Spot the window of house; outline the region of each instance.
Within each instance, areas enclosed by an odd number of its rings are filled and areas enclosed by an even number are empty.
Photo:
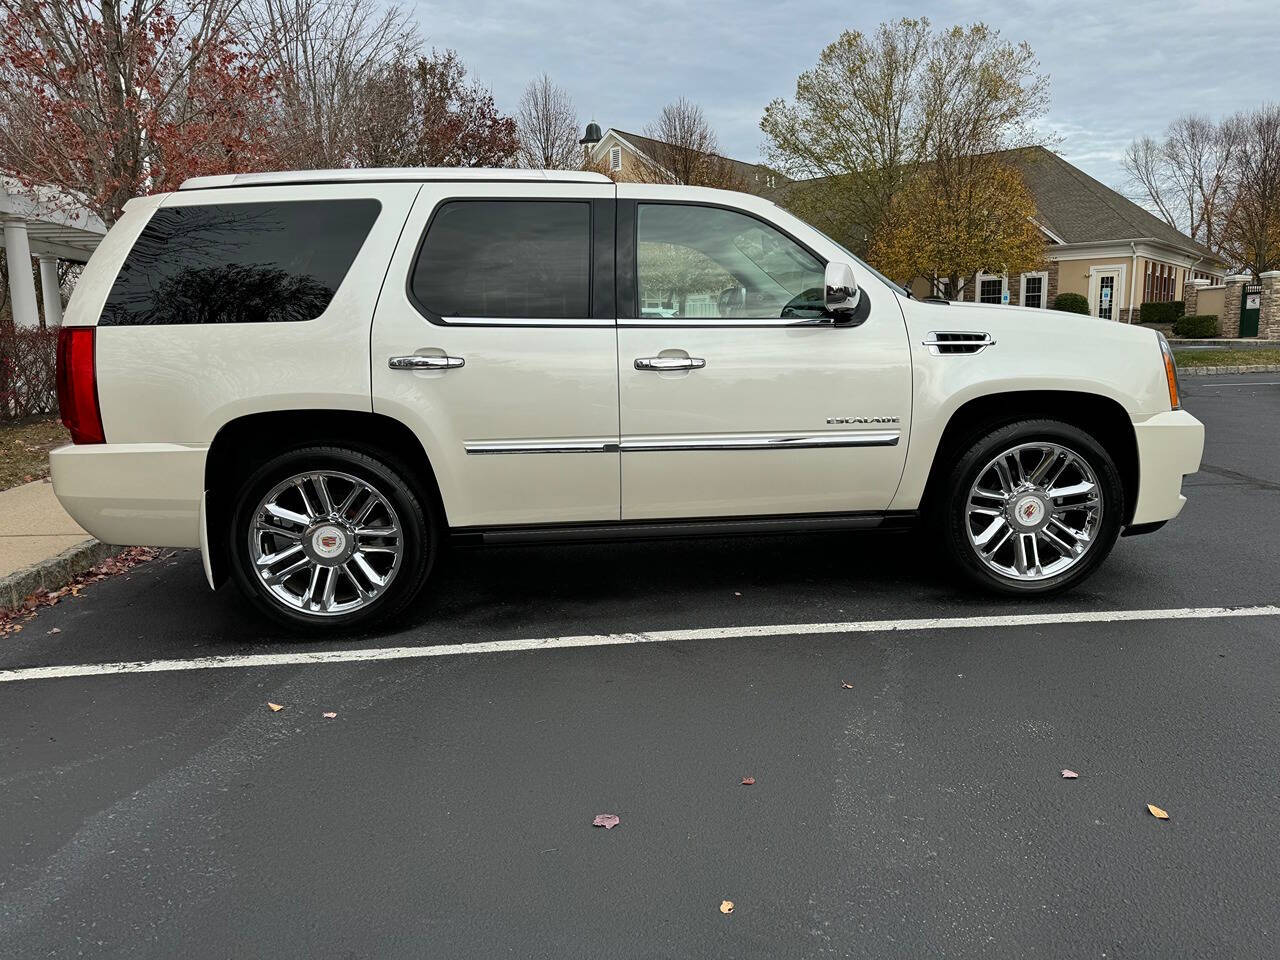
[[[621,146],[612,146],[609,152],[609,171],[619,171],[621,168]]]
[[[990,304],[1002,304],[1005,287],[1005,278],[998,276],[993,277],[979,274],[978,279],[978,302]]]
[[[540,319],[582,319],[590,317],[591,211],[587,201],[501,200],[463,200],[444,203],[432,219],[413,268],[410,285],[417,303],[440,317]]]
[[[1022,306],[1039,309],[1046,307],[1047,272],[1042,272],[1022,274],[1021,282],[1020,301]]]
[[[714,207],[676,204],[640,204],[637,213],[637,273],[642,316],[683,319],[714,318],[747,319],[814,318],[823,316],[824,264],[798,243],[771,226],[745,214]]]
[[[378,216],[381,204],[372,198],[179,206],[157,209],[135,243],[114,282],[98,324],[104,326],[282,322],[312,320],[326,311]]]

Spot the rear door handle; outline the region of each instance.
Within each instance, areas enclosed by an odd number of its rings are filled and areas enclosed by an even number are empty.
[[[409,355],[407,356],[396,356],[388,358],[388,368],[395,370],[443,370],[463,367],[465,363],[464,358],[449,356],[425,355]]]
[[[705,367],[706,362],[703,358],[687,357],[647,357],[634,359],[634,369],[641,371],[672,371],[701,369]]]

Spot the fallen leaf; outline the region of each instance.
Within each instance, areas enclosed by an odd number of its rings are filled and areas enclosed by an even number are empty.
[[[741,781],[742,785],[754,785],[756,781],[754,777],[744,777]]]
[[[268,701],[267,705],[272,712],[278,712],[284,709],[282,705]]]
[[[1061,777],[1065,779],[1075,779],[1079,776],[1077,772],[1067,769],[1063,769],[1061,772]]]
[[[853,685],[847,682],[842,681],[841,685],[843,689],[854,689]]]
[[[603,827],[606,829],[611,829],[619,823],[620,819],[617,815],[609,814],[599,814],[594,819],[592,825],[598,827]]]
[[[61,632],[61,628],[57,627],[52,627],[48,632],[49,635],[57,634]]]
[[[1151,804],[1147,804],[1147,808],[1151,814],[1153,816],[1159,819],[1166,820],[1170,819],[1169,814],[1164,810]]]
[[[735,908],[734,902],[729,900],[723,900],[720,906],[720,911],[724,914],[731,914]]]
[[[742,596],[741,592],[739,592],[735,591],[735,596]]]
[[[332,719],[337,717],[337,712],[325,712],[321,715],[325,718]]]

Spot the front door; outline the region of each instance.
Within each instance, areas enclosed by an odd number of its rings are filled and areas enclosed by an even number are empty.
[[[420,440],[435,473],[450,527],[464,527],[609,520],[619,519],[618,409],[613,269],[615,188],[611,183],[426,182],[416,200],[387,274],[371,333],[373,409],[408,425]]]
[[[1122,296],[1124,271],[1123,266],[1093,267],[1090,272],[1090,300],[1091,314],[1096,317],[1111,320],[1118,319]]]
[[[619,316],[618,345],[623,519],[759,516],[884,510],[889,505],[903,468],[911,408],[911,378],[908,343],[901,311],[889,289],[859,270],[870,309],[859,325],[835,326],[821,314],[825,260],[757,215],[726,207],[654,200],[654,189],[619,187]]]
[[[1258,336],[1261,307],[1261,300],[1262,288],[1260,284],[1246,284],[1242,290],[1239,335],[1243,337],[1254,337]]]

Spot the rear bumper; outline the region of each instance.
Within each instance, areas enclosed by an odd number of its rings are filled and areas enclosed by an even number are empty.
[[[143,443],[64,446],[50,453],[51,474],[54,491],[64,508],[82,527],[99,540],[110,544],[185,547],[201,546],[200,514],[207,447],[172,444]]]
[[[1184,410],[1158,414],[1133,425],[1137,441],[1139,468],[1139,485],[1136,506],[1131,526],[1154,524],[1172,519],[1178,515],[1186,501],[1181,491],[1183,477],[1199,470],[1204,442],[1204,426]]]

